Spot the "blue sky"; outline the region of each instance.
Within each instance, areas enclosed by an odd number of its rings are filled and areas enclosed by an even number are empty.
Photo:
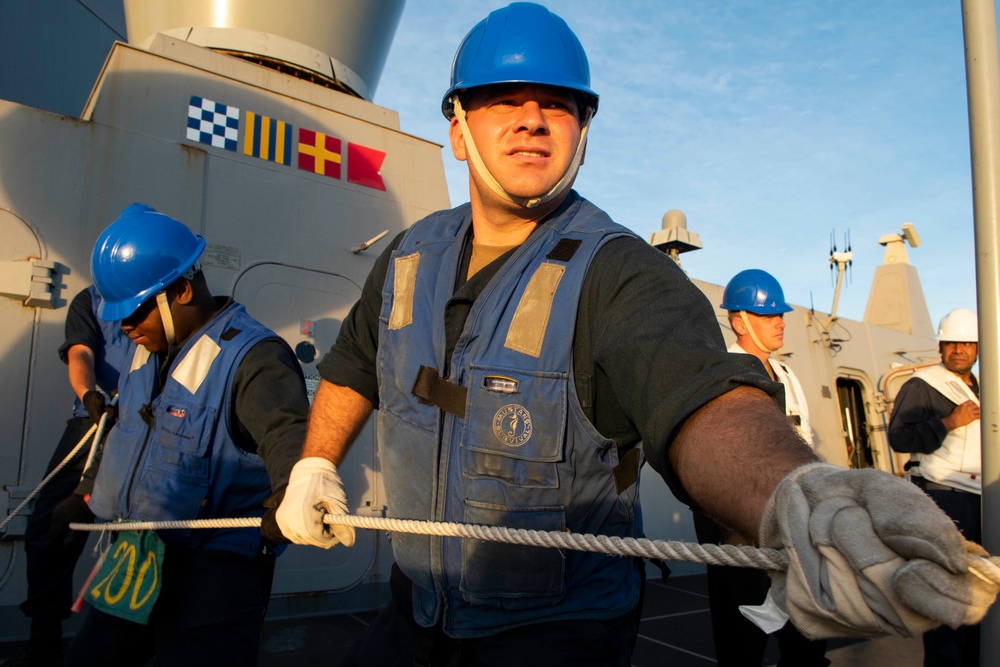
[[[600,109],[592,127],[586,162],[576,183],[578,191],[645,238],[660,228],[662,215],[671,208],[683,211],[705,248],[681,257],[691,277],[722,284],[743,268],[763,268],[782,281],[788,301],[829,313],[834,294],[828,260],[831,232],[835,230],[839,249],[849,230],[854,253],[853,280],[840,298],[839,315],[861,320],[872,276],[885,251],[876,241],[912,221],[923,243],[908,254],[919,273],[933,323],[956,306],[975,308],[974,235],[961,3],[936,0],[785,0],[778,2],[731,0],[542,0],[565,19],[583,43],[590,59],[593,88],[601,95]],[[456,47],[473,24],[507,2],[487,0],[408,0],[374,102],[399,112],[402,130],[446,145],[448,125],[438,110]],[[444,161],[452,204],[467,201],[467,171],[445,148]]]

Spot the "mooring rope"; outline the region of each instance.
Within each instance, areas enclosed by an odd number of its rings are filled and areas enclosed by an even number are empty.
[[[788,559],[782,551],[770,548],[642,539],[552,531],[544,531],[469,524],[327,514],[324,523],[346,525],[358,528],[438,536],[460,537],[528,546],[536,546],[629,556],[781,571],[788,568]],[[254,517],[237,519],[228,518],[179,521],[120,522],[96,524],[70,523],[70,529],[89,531],[154,530],[260,527],[261,519]],[[1000,586],[1000,557],[983,557],[971,555],[970,569]]]
[[[99,443],[103,437],[109,414],[105,412],[101,417],[98,423],[92,425],[81,439],[56,467],[47,475],[40,482],[25,498],[0,524],[1,532],[13,518],[18,515],[43,488],[64,468],[73,460],[78,452],[85,446],[88,441],[92,443],[84,469],[88,468],[92,461]],[[118,399],[117,393],[111,400],[109,405],[114,406]]]
[[[25,498],[0,524],[0,532],[12,521],[58,473],[72,461],[80,450],[89,442],[93,442],[85,467],[89,465],[105,430],[108,414],[104,412],[98,424],[93,424],[81,439],[59,464],[45,477],[39,483]],[[111,405],[114,405],[117,400],[117,394],[112,400]]]

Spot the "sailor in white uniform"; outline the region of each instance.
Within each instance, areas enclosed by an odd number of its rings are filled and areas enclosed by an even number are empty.
[[[787,365],[771,357],[771,353],[781,348],[784,341],[784,314],[793,308],[786,303],[780,284],[772,275],[758,268],[739,272],[727,285],[720,307],[729,311],[729,323],[737,339],[728,349],[732,353],[749,354],[758,358],[772,379],[783,384],[786,417],[806,443],[815,447],[805,395],[797,377]],[[739,612],[740,605],[757,605],[763,601],[770,586],[769,577],[761,570],[709,565],[708,570],[709,595],[717,662],[722,667],[758,667],[762,664],[768,636]],[[776,634],[781,655],[779,664],[806,667],[830,665],[825,657],[826,641],[807,639],[789,622]],[[694,516],[698,539],[703,542],[741,544],[743,540],[697,511]]]
[[[889,443],[895,451],[911,454],[908,468],[915,483],[926,491],[954,521],[966,539],[981,544],[981,461],[979,383],[972,371],[978,352],[978,320],[972,310],[957,308],[942,318],[937,333],[941,363],[918,370],[902,387],[895,400],[889,427]],[[956,629],[943,626],[924,634],[925,665],[978,665],[979,626],[963,626]]]

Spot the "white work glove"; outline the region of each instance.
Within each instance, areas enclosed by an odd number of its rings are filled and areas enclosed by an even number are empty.
[[[788,572],[771,572],[771,595],[803,634],[812,639],[846,636],[872,637],[886,633],[910,638],[945,623],[953,627],[979,622],[997,595],[996,585],[968,569],[968,553],[986,555],[980,546],[966,542],[949,517],[922,491],[907,481],[874,469],[850,470],[819,462],[795,469],[780,483],[767,504],[761,526],[760,545],[784,550],[789,559]]]
[[[309,457],[300,460],[292,468],[282,500],[275,513],[276,522],[282,534],[294,543],[329,548],[339,544],[350,547],[355,543],[355,532],[352,526],[323,523],[324,514],[347,514],[346,497],[341,480],[333,463],[323,457]]]

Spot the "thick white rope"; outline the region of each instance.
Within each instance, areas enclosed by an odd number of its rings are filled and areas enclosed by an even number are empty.
[[[66,456],[25,498],[0,524],[0,532],[4,529],[13,518],[19,514],[56,475],[74,459],[76,455],[88,442],[92,443],[86,466],[92,459],[91,455],[95,452],[104,432],[108,415],[106,411],[101,417],[99,424],[94,424]],[[111,406],[117,401],[117,395],[112,399]]]
[[[781,571],[787,569],[788,559],[782,551],[768,548],[641,539],[551,531],[542,531],[456,523],[326,514],[324,523],[346,525],[360,528],[427,535],[460,537],[528,546],[536,546],[629,556]],[[121,522],[97,524],[70,523],[70,529],[89,531],[152,530],[260,527],[261,518],[254,518],[147,522]],[[970,568],[987,579],[1000,585],[1000,558],[974,556],[970,557]]]

